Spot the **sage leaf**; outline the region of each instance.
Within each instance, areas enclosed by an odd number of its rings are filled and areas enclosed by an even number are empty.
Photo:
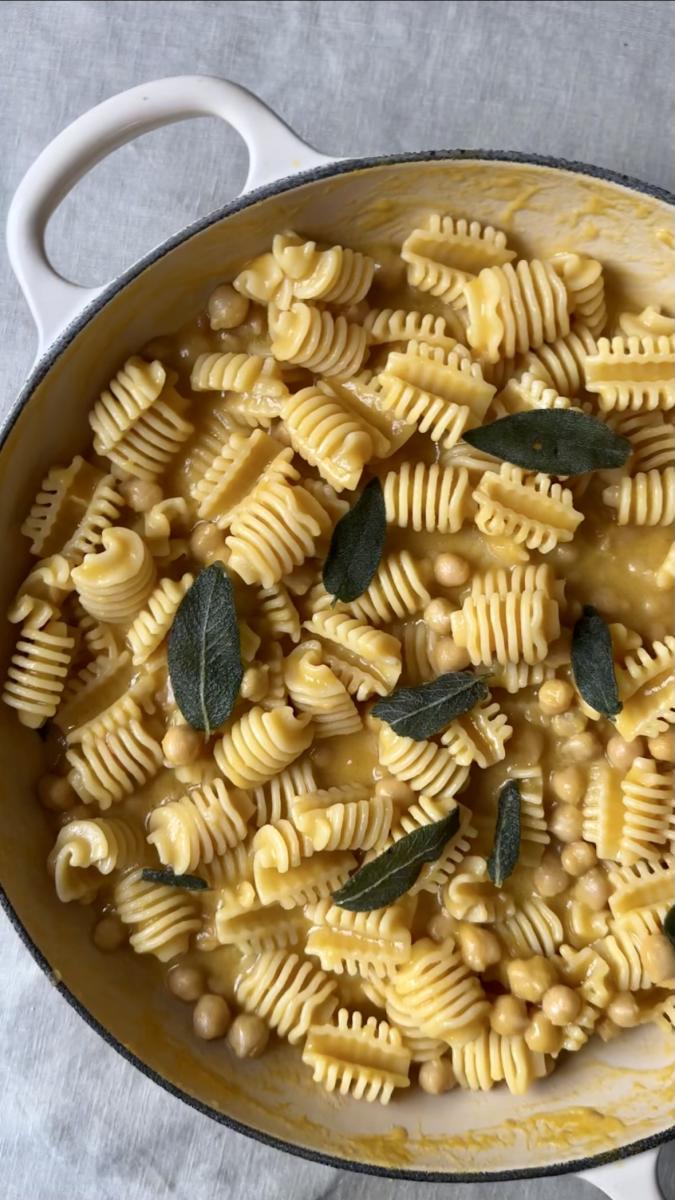
[[[519,858],[521,837],[521,794],[517,782],[510,780],[502,788],[499,795],[497,820],[492,851],[487,863],[488,876],[496,887],[501,887],[516,867]]]
[[[168,668],[175,699],[182,714],[193,728],[204,732],[208,736],[225,721],[233,709],[243,677],[238,625],[232,584],[222,564],[217,561],[201,571],[183,598],[175,615],[168,641]]]
[[[672,906],[665,917],[663,925],[663,931],[675,949],[675,905]]]
[[[460,811],[457,805],[444,819],[413,830],[372,861],[359,868],[333,896],[333,900],[339,907],[355,912],[373,911],[389,905],[406,893],[414,884],[424,863],[433,862],[439,857],[447,843],[460,828]]]
[[[386,531],[386,512],[381,484],[378,478],[373,478],[366,486],[355,504],[336,524],[323,570],[323,582],[327,591],[340,601],[350,602],[355,600],[365,592],[374,577],[382,555]]]
[[[141,877],[144,881],[181,888],[188,890],[206,890],[208,886],[207,882],[200,877],[189,874],[176,874],[170,869],[155,869],[143,868]]]
[[[615,674],[611,636],[606,622],[593,606],[586,605],[574,627],[571,651],[572,670],[576,686],[583,700],[593,709],[610,719],[616,716],[622,709]]]
[[[386,722],[397,734],[417,740],[423,740],[435,734],[455,718],[467,712],[488,695],[488,687],[484,676],[478,676],[469,671],[458,671],[444,674],[429,682],[416,687],[402,688],[376,703],[372,708],[373,715]]]
[[[621,467],[632,452],[631,442],[616,433],[604,422],[573,409],[543,409],[516,413],[463,433],[464,440],[474,447],[527,470],[567,476],[582,474],[595,470]]]

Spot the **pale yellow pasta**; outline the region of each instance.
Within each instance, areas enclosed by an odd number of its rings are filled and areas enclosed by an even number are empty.
[[[228,529],[234,513],[259,482],[278,480],[297,481],[298,473],[291,465],[292,452],[262,430],[255,430],[249,434],[235,432],[218,444],[218,450],[210,460],[193,489],[198,506],[198,514],[202,519],[213,521],[221,528]]]
[[[411,943],[410,925],[414,910],[409,900],[404,899],[383,909],[360,913],[351,912],[335,905],[329,897],[307,910],[307,916],[311,924],[306,943],[306,952],[318,959],[323,970],[339,974],[344,973],[379,980],[393,974],[408,959]]]
[[[304,941],[308,924],[300,909],[285,910],[277,906],[262,907],[254,901],[250,907],[241,907],[227,903],[226,892],[222,892],[215,914],[214,927],[218,945],[238,947],[245,955],[258,954],[265,951],[280,950],[295,946]]]
[[[130,688],[132,676],[131,654],[127,651],[117,654],[97,657],[75,677],[71,675],[61,704],[57,712],[56,719],[59,729],[66,734],[85,723],[95,714],[99,714],[106,710]]]
[[[10,661],[2,695],[3,702],[15,710],[20,723],[35,730],[57,713],[74,651],[75,641],[67,625],[62,621],[53,619],[48,607],[29,615],[22,627]]]
[[[586,387],[589,392],[597,394],[601,411],[670,410],[675,404],[675,380],[673,376],[675,361],[675,335],[663,336],[601,338],[598,342],[596,354],[587,356],[584,367]]]
[[[525,371],[519,378],[511,378],[494,399],[491,411],[496,418],[520,412],[538,409],[570,409],[573,401],[568,396],[559,394],[555,387],[547,386],[545,381]]]
[[[453,798],[468,779],[468,767],[459,765],[449,750],[431,741],[417,740],[396,734],[391,727],[382,724],[378,738],[379,759],[382,766],[398,779],[409,784],[415,791],[443,800]]]
[[[329,1020],[337,1006],[337,984],[313,964],[295,954],[282,951],[266,951],[250,959],[244,957],[241,973],[235,984],[236,999],[245,1011],[254,1013],[264,1019],[278,1034],[294,1044],[306,1036],[311,1025]]]
[[[565,284],[570,300],[570,310],[578,321],[596,338],[603,332],[607,322],[607,313],[604,277],[602,265],[599,261],[587,256],[574,253],[562,252],[555,255],[551,261],[553,266]]]
[[[374,694],[385,695],[394,688],[401,671],[401,655],[400,644],[396,638],[363,622],[347,613],[324,611],[316,613],[305,625],[306,629],[317,638],[323,648],[324,657],[326,661],[356,700],[364,700]]]
[[[458,645],[467,649],[470,660],[474,665],[490,665],[495,661],[503,666],[522,661],[531,665],[543,661],[546,657],[549,645],[560,633],[558,603],[541,590],[531,592],[470,596],[464,602],[461,610],[451,613],[452,635]]]
[[[347,321],[343,315],[333,317],[329,312],[320,310],[302,302],[294,302],[288,311],[270,310],[269,315],[272,354],[278,362],[295,364],[322,375],[352,376],[360,370],[366,353],[366,333],[364,329]]]
[[[115,910],[121,921],[132,929],[129,941],[135,952],[141,954],[152,954],[164,963],[187,951],[191,936],[199,930],[201,923],[198,905],[193,894],[176,887],[142,880],[141,870],[131,870],[115,884],[112,897]]]
[[[546,342],[536,350],[529,350],[522,359],[525,370],[533,376],[543,381],[548,387],[555,388],[559,395],[576,398],[585,386],[585,363],[588,356],[597,354],[597,343],[595,338],[587,327],[575,321],[574,326],[567,335],[551,342]]]
[[[415,427],[446,448],[455,445],[465,430],[481,424],[496,389],[484,380],[479,364],[473,361],[462,347],[448,352],[425,343],[410,342],[405,353],[391,352],[379,380],[384,408],[398,419]]]
[[[531,1051],[522,1035],[504,1036],[486,1028],[473,1040],[463,1045],[452,1045],[452,1064],[454,1073],[461,1087],[475,1091],[489,1091],[497,1083],[504,1081],[512,1095],[520,1095],[526,1092],[533,1083],[547,1074],[546,1056],[542,1053]]]
[[[146,606],[137,616],[127,632],[126,638],[132,653],[132,661],[136,666],[145,663],[156,651],[169,633],[175,615],[183,597],[193,582],[193,577],[187,573],[178,582],[165,578],[161,580],[149,597]]]
[[[143,539],[131,530],[120,527],[111,527],[103,531],[101,539],[103,548],[99,552],[87,554],[80,565],[73,570],[72,579],[83,607],[94,618],[112,624],[125,624],[133,620],[148,600],[155,584],[156,572],[152,557]]]
[[[511,538],[518,544],[547,553],[560,543],[571,541],[584,515],[574,509],[572,492],[546,475],[526,476],[522,468],[505,463],[498,474],[490,472],[486,473],[473,493],[478,509],[476,517],[476,525],[485,535]]]
[[[429,561],[414,558],[408,551],[402,550],[383,558],[369,586],[357,600],[350,603],[349,610],[358,618],[375,626],[381,626],[397,619],[401,620],[416,614],[426,607],[431,598],[426,586],[431,583],[432,567]]]
[[[373,456],[375,449],[368,425],[343,406],[331,391],[317,387],[307,387],[288,397],[283,406],[282,414],[294,450],[319,471],[323,478],[338,491],[345,489],[352,490],[357,487],[364,467]]]
[[[316,553],[318,540],[329,529],[329,518],[320,503],[302,486],[291,486],[286,480],[263,478],[233,514],[226,544],[229,551],[229,565],[246,584],[258,583],[266,588],[271,587],[294,568]]]
[[[89,904],[112,871],[123,869],[143,860],[144,854],[143,838],[140,830],[117,818],[95,818],[69,821],[60,831],[48,859],[48,869],[53,877],[57,897],[62,902],[78,901]]]
[[[256,803],[256,823],[258,827],[270,823],[276,823],[281,819],[290,817],[290,802],[295,796],[316,790],[316,781],[310,764],[306,759],[296,762],[268,781],[254,789],[253,796]]]
[[[341,246],[320,250],[314,241],[305,241],[293,232],[276,235],[273,240],[272,252],[274,259],[291,285],[291,293],[294,298],[320,300],[326,303],[345,305],[357,304],[367,295],[372,282],[376,264],[371,257]]]
[[[512,729],[505,714],[501,711],[498,703],[494,702],[489,697],[462,716],[451,721],[440,739],[461,766],[474,764],[483,769],[503,760],[506,754],[506,744],[512,733]]]
[[[595,844],[600,859],[618,861],[623,833],[624,821],[624,803],[620,782],[607,762],[601,760],[591,763],[583,805],[583,833],[584,839]]]
[[[263,905],[278,904],[284,909],[291,909],[298,906],[317,903],[321,899],[331,894],[343,885],[356,864],[355,856],[349,852],[336,852],[312,855],[310,842],[306,838],[302,844],[310,849],[310,858],[301,857],[297,864],[281,871],[275,866],[263,866],[259,855],[254,856],[254,879],[257,892]]]
[[[368,312],[363,323],[368,335],[369,343],[378,345],[396,342],[406,343],[414,341],[440,347],[449,351],[455,348],[457,341],[448,330],[447,321],[442,317],[416,311],[386,309],[373,309]]]
[[[622,416],[613,423],[616,431],[630,441],[634,451],[627,465],[631,475],[675,466],[675,426],[670,422],[658,411],[641,411]]]
[[[350,1013],[345,1009],[339,1009],[337,1025],[313,1024],[309,1030],[302,1055],[303,1061],[313,1068],[313,1079],[330,1092],[337,1090],[343,1096],[351,1093],[355,1098],[388,1103],[395,1089],[409,1086],[410,1051],[404,1046],[400,1033],[385,1022],[372,1017],[365,1020],[359,1011]]]
[[[457,920],[478,924],[492,923],[512,916],[515,911],[515,902],[512,897],[496,888],[488,877],[487,860],[477,856],[469,856],[464,859],[460,869],[452,877],[443,889],[443,905],[450,915]]]
[[[669,725],[675,724],[675,636],[669,635],[661,642],[655,642],[651,648],[651,652],[642,646],[626,659],[624,666],[617,669],[617,679],[622,708],[616,719],[616,729],[628,742],[639,736],[652,737],[667,730]]]
[[[112,475],[106,475],[78,455],[67,467],[52,467],[43,481],[30,511],[21,528],[21,532],[31,540],[31,553],[41,557],[58,553],[64,556],[71,565],[77,565],[87,553],[97,547],[103,530],[117,521],[124,503]]]
[[[652,759],[637,757],[621,783],[623,810],[623,826],[619,851],[617,857],[620,864],[629,865],[641,859],[652,860],[662,857],[665,846],[675,838],[675,793],[673,787],[673,770],[659,774],[656,762]]]
[[[444,467],[437,463],[429,465],[423,462],[413,463],[406,462],[396,471],[388,472],[383,487],[387,521],[402,528],[410,528],[417,532],[456,533],[471,515],[471,505],[468,470],[463,467]]]
[[[603,492],[603,501],[610,508],[616,510],[616,518],[619,525],[653,526],[657,525],[670,526],[675,519],[675,465],[662,470],[653,469],[646,472],[639,472],[635,475],[608,486]]]
[[[415,896],[421,892],[428,892],[436,896],[469,852],[471,839],[475,838],[477,832],[471,823],[471,815],[468,809],[451,798],[436,798],[421,793],[406,810],[398,814],[392,825],[389,836],[385,844],[386,848],[404,836],[425,825],[442,820],[455,809],[459,808],[459,826],[457,832],[449,839],[440,855],[434,862],[423,865],[415,882],[409,890],[410,896]]]
[[[241,394],[259,395],[272,398],[277,397],[285,397],[289,390],[282,380],[279,368],[272,358],[264,358],[254,355],[231,353],[220,354],[213,353],[200,355],[195,361],[191,373],[191,387],[195,392],[212,391],[225,391]]]
[[[460,953],[450,937],[440,945],[425,937],[413,943],[407,962],[397,971],[392,983],[393,991],[402,1010],[416,1020],[419,1029],[426,1035],[439,1038],[451,1045],[462,1045],[476,1037],[487,1023],[490,1007],[479,980],[464,964]]]
[[[515,764],[511,769],[512,776],[517,782],[521,797],[521,845],[520,862],[529,867],[536,867],[541,861],[544,851],[550,840],[544,806],[544,795],[543,774],[541,766],[523,766]]]
[[[179,800],[166,803],[154,809],[149,815],[147,825],[148,833],[147,840],[155,849],[161,862],[170,867],[178,874],[193,872],[201,862],[208,863],[245,839],[248,831],[248,823],[254,811],[254,804],[245,792],[228,792],[221,779],[212,782],[193,789]]]
[[[268,712],[256,705],[232,725],[215,747],[214,755],[218,768],[228,781],[238,788],[253,788],[265,783],[290,765],[309,745],[313,736],[309,715],[296,716],[288,705]]]
[[[519,958],[540,955],[550,958],[555,954],[563,941],[564,933],[562,923],[552,908],[539,897],[535,896],[520,903],[513,915],[495,925],[495,929],[509,956]]]
[[[400,681],[404,686],[415,686],[429,681],[437,675],[430,659],[437,639],[424,620],[416,620],[392,626],[392,631],[400,641],[402,658],[402,670]]]
[[[492,363],[500,357],[511,358],[516,354],[538,349],[545,342],[553,342],[569,333],[570,295],[551,262],[519,260],[514,266],[509,263],[483,269],[476,278],[465,285],[463,293],[468,308],[469,320],[467,335],[470,347]]]
[[[440,1058],[447,1053],[447,1044],[439,1039],[429,1037],[419,1031],[415,1019],[410,1017],[407,1011],[401,1008],[391,986],[387,984],[383,1001],[387,1018],[390,1024],[400,1032],[404,1046],[409,1050],[412,1062],[420,1064],[435,1059]],[[363,986],[367,996],[373,985],[371,976],[369,983]]]
[[[660,306],[647,305],[640,313],[624,312],[619,315],[617,333],[633,337],[675,335],[675,318],[662,313]]]
[[[661,862],[654,862],[642,860],[630,866],[621,867],[611,872],[609,878],[613,889],[609,901],[610,910],[615,918],[621,918],[628,914],[640,909],[650,908],[663,902],[672,903],[673,887],[675,883],[675,860],[670,856],[665,856]]]
[[[148,727],[148,723],[140,707],[131,695],[127,695],[102,714],[69,734],[66,758],[70,768],[67,779],[84,804],[96,803],[102,811],[131,795],[156,775],[162,766],[163,758],[160,745]]]
[[[193,427],[184,417],[188,402],[177,393],[168,379],[166,370],[158,360],[148,363],[137,357],[131,357],[124,365],[101,395],[90,416],[95,452],[138,478],[151,480],[161,474],[193,432]]]
[[[481,269],[510,262],[516,254],[506,247],[506,235],[490,226],[482,226],[479,222],[433,213],[417,228],[410,233],[402,245],[401,256],[407,264],[407,278],[410,286],[440,299],[449,304],[459,305],[463,304],[463,288],[468,279],[473,278]]]
[[[268,589],[259,589],[256,599],[256,607],[253,619],[257,630],[263,637],[278,638],[287,635],[294,642],[300,641],[301,632],[299,615],[286,587],[278,582]]]
[[[374,798],[366,788],[356,785],[344,785],[298,796],[291,803],[291,817],[298,830],[309,839],[315,851],[330,850],[369,850],[383,844],[391,827],[393,816],[393,804],[390,798]]]
[[[284,680],[292,703],[297,710],[311,715],[315,739],[346,735],[357,732],[362,726],[361,717],[348,691],[335,673],[321,658],[321,648],[317,642],[305,642],[286,659],[284,666]]]

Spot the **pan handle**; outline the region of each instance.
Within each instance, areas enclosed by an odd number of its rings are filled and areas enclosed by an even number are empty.
[[[656,1174],[657,1150],[650,1151],[578,1174],[578,1178],[591,1184],[605,1194],[612,1200],[663,1200],[662,1193],[658,1187]]]
[[[316,151],[296,136],[283,121],[258,98],[238,84],[210,76],[190,75],[154,80],[111,97],[78,118],[46,146],[20,182],[8,211],[7,236],[9,258],[37,326],[39,355],[104,288],[85,288],[70,282],[55,271],[45,252],[45,230],[50,216],[77,182],[100,160],[135,137],[161,126],[200,116],[217,116],[229,123],[245,141],[249,154],[249,169],[244,192],[297,172],[334,161]]]

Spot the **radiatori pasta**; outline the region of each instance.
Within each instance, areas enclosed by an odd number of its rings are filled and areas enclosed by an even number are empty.
[[[353,1100],[392,1102],[412,1083],[443,1077],[447,1088],[533,1090],[565,1056],[647,1020],[672,1025],[675,953],[662,928],[675,896],[675,640],[673,624],[675,485],[675,319],[670,311],[612,294],[612,266],[562,243],[550,259],[468,213],[420,212],[395,248],[322,244],[308,231],[284,230],[212,294],[185,328],[118,361],[110,383],[91,397],[90,448],[39,473],[21,529],[26,541],[26,574],[7,615],[14,634],[2,696],[28,737],[47,762],[36,790],[53,830],[47,866],[59,902],[88,906],[99,953],[120,942],[156,961],[176,996],[186,969],[293,1046],[318,1085]],[[221,563],[232,585],[244,675],[230,717],[207,736],[186,723],[169,678],[169,638],[179,607],[203,566]],[[631,443],[626,466],[568,478],[524,469],[471,446],[471,431],[508,414],[561,410],[588,412]],[[351,912],[333,898],[355,869],[456,811],[459,825],[441,853],[396,901],[375,911]],[[381,480],[387,533],[378,565],[360,596],[337,601],[322,581],[333,529],[374,476]],[[488,676],[482,701],[427,738],[408,737],[371,711],[382,697],[463,669]],[[621,709],[611,723],[580,699],[571,672],[571,633],[584,605],[593,605],[608,624]],[[521,796],[518,866],[500,887],[489,876],[499,791],[514,780]]]

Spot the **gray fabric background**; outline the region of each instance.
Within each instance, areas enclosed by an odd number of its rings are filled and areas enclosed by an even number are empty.
[[[0,205],[3,217],[12,191],[40,149],[73,118],[112,93],[157,76],[194,72],[219,74],[247,85],[281,113],[303,138],[328,154],[356,155],[453,146],[518,149],[574,158],[619,170],[675,190],[675,164],[670,140],[674,105],[675,6],[669,2],[422,2],[182,2],[4,2],[0,10]],[[582,1200],[598,1193],[573,1179],[473,1187],[432,1187],[376,1181],[294,1160],[222,1129],[157,1089],[101,1042],[54,993],[6,921],[0,919],[0,1194],[7,1200],[204,1200],[218,1194],[231,1200],[319,1199],[396,1200],[418,1193],[428,1200]],[[245,175],[245,151],[234,133],[214,120],[189,123],[148,135],[98,166],[58,210],[48,233],[53,262],[73,279],[91,285],[105,281],[153,245],[237,192]],[[0,298],[0,411],[5,411],[29,369],[35,344],[31,321],[2,251]]]

